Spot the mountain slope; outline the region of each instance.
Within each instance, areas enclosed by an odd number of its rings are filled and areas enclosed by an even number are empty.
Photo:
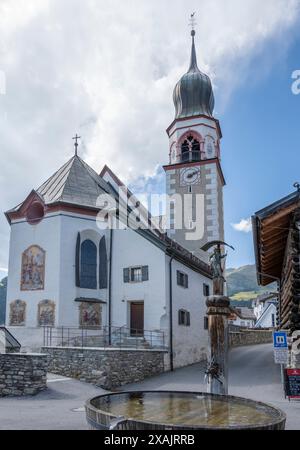
[[[256,267],[255,265],[249,265],[234,269],[227,269],[227,284],[228,294],[230,297],[234,297],[238,300],[254,298],[258,295],[262,293],[272,291],[276,291],[276,283],[268,286],[264,288],[259,286],[257,282]]]

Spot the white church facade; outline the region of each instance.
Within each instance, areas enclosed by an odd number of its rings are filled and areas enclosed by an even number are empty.
[[[225,183],[221,168],[220,151],[221,132],[219,123],[213,116],[214,98],[210,79],[198,69],[193,33],[192,55],[190,69],[177,85],[174,92],[176,118],[168,130],[170,141],[169,163],[165,168],[167,179],[166,193],[170,195],[190,196],[190,223],[176,228],[178,204],[173,200],[170,209],[170,225],[168,230],[137,225],[153,225],[154,221],[146,210],[131,195],[115,174],[106,166],[99,175],[76,154],[64,165],[39,188],[32,191],[22,203],[5,214],[11,228],[9,259],[6,326],[25,348],[37,349],[42,346],[45,327],[73,329],[108,329],[110,334],[116,329],[125,328],[133,338],[146,336],[146,331],[164,333],[164,342],[156,344],[168,348],[171,367],[180,367],[206,359],[207,333],[204,326],[206,311],[206,297],[212,293],[212,277],[207,255],[199,249],[209,241],[224,239],[222,190]],[[200,237],[193,240],[187,237],[201,219],[204,230]],[[116,206],[107,212],[99,198],[113,198]],[[203,201],[202,218],[197,215],[197,198]],[[135,223],[124,212],[130,213],[139,210]]]

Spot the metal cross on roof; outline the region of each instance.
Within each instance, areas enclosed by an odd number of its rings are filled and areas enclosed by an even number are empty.
[[[75,147],[75,154],[77,157],[78,153],[78,144],[79,146],[78,141],[80,138],[81,140],[81,136],[78,136],[76,132],[76,136],[71,139],[75,140],[75,145],[74,143]]]

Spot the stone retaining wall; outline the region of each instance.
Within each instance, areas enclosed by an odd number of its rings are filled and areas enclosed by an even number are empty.
[[[237,332],[230,332],[230,347],[248,346],[253,345],[272,343],[273,336],[273,332],[269,330],[260,330],[245,330]]]
[[[47,355],[10,353],[12,354],[0,354],[0,397],[9,396],[17,396],[34,395],[46,389],[47,385]]]
[[[166,352],[162,351],[146,350],[123,350],[107,349],[42,347],[42,352],[48,355],[49,372],[76,379],[93,384],[108,390],[127,384],[141,381],[147,378],[164,372],[164,356]]]

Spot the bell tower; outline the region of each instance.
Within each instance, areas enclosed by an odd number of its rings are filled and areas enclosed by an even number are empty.
[[[195,30],[193,29],[191,34],[192,38],[192,45],[190,66],[187,73],[179,80],[175,87],[173,97],[176,112],[174,120],[167,130],[169,141],[169,164],[163,167],[166,173],[166,193],[170,197],[168,233],[169,237],[202,259],[207,261],[207,254],[200,250],[203,245],[210,241],[217,240],[224,240],[223,189],[225,182],[221,166],[220,142],[222,134],[219,122],[213,115],[215,102],[212,84],[210,78],[198,69],[195,42]]]

